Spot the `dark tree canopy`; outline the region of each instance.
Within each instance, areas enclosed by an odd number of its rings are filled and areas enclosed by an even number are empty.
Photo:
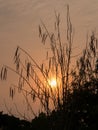
[[[10,87],[10,96],[13,100],[16,87],[20,93],[21,91],[30,109],[35,117],[29,125],[27,122],[27,126],[23,129],[46,130],[98,130],[98,49],[98,41],[94,32],[92,34],[89,38],[85,48],[82,53],[76,61],[76,63],[73,68],[71,65],[73,38],[73,30],[70,18],[69,7],[67,5],[67,25],[66,40],[64,43],[62,40],[60,24],[60,14],[55,13],[56,22],[55,23],[55,29],[53,33],[50,33],[47,28],[43,22],[41,26],[39,26],[39,36],[43,44],[46,45],[47,40],[49,44],[51,52],[51,56],[49,56],[49,52],[47,52],[47,63],[45,64],[43,63],[40,65],[35,62],[37,61],[33,59],[27,51],[22,48],[18,46],[15,52],[14,59],[14,63],[17,69],[14,69],[6,65],[3,66],[1,70],[1,80],[6,80],[7,76],[7,71],[10,70],[17,74],[19,77],[18,84]],[[41,105],[39,116],[37,117],[33,110],[30,103],[28,99],[28,95],[32,98],[33,102],[39,101]],[[52,76],[50,75],[54,75],[57,82],[57,86],[54,90],[49,83],[48,79]],[[0,126],[2,123],[2,114],[0,114]],[[22,59],[21,54],[25,57],[28,59]],[[29,89],[25,89],[25,86],[28,86]],[[18,118],[16,122],[20,123],[19,122]],[[12,116],[10,120],[14,119]],[[43,77],[41,81],[41,76]],[[33,86],[32,84],[31,80],[33,82]],[[51,104],[53,105],[51,109]]]

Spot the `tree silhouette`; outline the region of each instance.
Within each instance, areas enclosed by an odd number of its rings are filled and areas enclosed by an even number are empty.
[[[10,86],[10,96],[14,99],[15,91],[15,87],[23,94],[30,109],[35,118],[32,122],[32,129],[39,129],[38,126],[40,126],[40,129],[67,130],[92,130],[90,129],[98,130],[98,100],[97,102],[98,96],[98,57],[97,53],[98,45],[98,41],[94,33],[94,31],[88,40],[89,42],[86,43],[86,46],[78,60],[76,60],[76,66],[72,69],[71,62],[72,53],[73,35],[73,30],[70,18],[69,7],[67,5],[67,24],[66,41],[62,41],[60,14],[55,12],[55,16],[56,20],[54,30],[53,32],[49,32],[45,24],[44,25],[43,21],[39,27],[39,36],[43,44],[49,43],[50,47],[50,51],[46,53],[47,61],[40,65],[32,58],[28,52],[19,46],[17,48],[15,52],[14,59],[14,63],[17,69],[14,69],[6,65],[3,66],[1,70],[1,79],[6,81],[7,75],[7,71],[10,70],[17,74],[19,77],[18,84]],[[40,103],[40,110],[39,117],[36,116],[30,103],[28,98],[29,94],[35,103],[38,99]],[[53,76],[56,79],[57,85],[54,89],[49,83],[49,79]],[[26,88],[28,85],[28,89]]]
[[[69,81],[70,65],[72,49],[72,25],[70,19],[69,10],[69,6],[67,6],[67,34],[66,43],[63,42],[62,39],[60,27],[60,14],[55,13],[56,22],[55,23],[55,29],[53,33],[50,33],[47,28],[43,22],[41,26],[39,26],[39,37],[40,37],[43,44],[44,44],[44,46],[48,39],[50,45],[51,51],[51,56],[49,57],[47,51],[47,63],[45,64],[38,65],[36,61],[32,58],[28,52],[22,48],[18,46],[15,52],[14,59],[14,63],[16,67],[16,69],[14,69],[6,65],[3,66],[1,72],[1,79],[6,80],[7,76],[7,70],[10,70],[14,72],[18,75],[19,75],[19,80],[17,85],[14,85],[10,87],[10,95],[13,99],[15,93],[14,89],[16,86],[20,92],[21,90],[23,94],[27,102],[27,103],[31,109],[33,114],[35,115],[30,104],[28,100],[28,95],[32,95],[32,99],[34,102],[37,98],[40,102],[42,107],[42,111],[46,112],[48,116],[48,114],[52,111],[52,109],[58,110],[59,109],[64,109],[65,105],[65,102],[67,102],[67,91],[69,91]],[[49,78],[50,80],[51,76],[55,76],[53,77],[55,78],[57,83],[57,88],[56,86],[55,91],[49,83]],[[25,89],[25,87],[27,84],[29,89]],[[23,59],[24,58],[21,56],[28,57]],[[52,108],[51,106],[52,103]],[[32,83],[33,81],[33,85]]]

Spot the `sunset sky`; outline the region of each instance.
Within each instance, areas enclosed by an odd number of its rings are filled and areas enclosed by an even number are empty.
[[[95,31],[98,37],[98,0],[0,0],[0,70],[2,66],[4,63],[13,67],[13,58],[15,50],[17,46],[18,45],[27,50],[31,55],[38,63],[42,62],[45,58],[45,52],[43,51],[44,45],[43,47],[38,36],[38,26],[41,22],[41,19],[51,31],[52,28],[51,25],[54,24],[54,10],[55,10],[61,14],[61,20],[65,26],[66,24],[66,5],[69,4],[70,8],[70,15],[74,30],[74,40],[75,42],[73,46],[77,48],[74,53],[80,52],[81,50],[85,45],[86,39],[86,35],[91,33],[91,31]],[[5,96],[8,93],[7,84],[0,81],[0,112],[4,107],[4,100],[8,101]]]

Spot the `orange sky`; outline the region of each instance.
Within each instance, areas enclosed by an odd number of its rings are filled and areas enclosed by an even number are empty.
[[[43,51],[43,47],[38,36],[38,25],[40,24],[40,20],[41,18],[51,31],[52,27],[51,24],[54,24],[54,10],[55,10],[60,13],[64,23],[62,23],[66,25],[66,4],[69,4],[70,8],[70,13],[73,25],[75,32],[74,40],[75,42],[74,47],[76,47],[75,54],[78,50],[79,53],[81,50],[85,45],[87,32],[89,33],[93,30],[97,32],[98,35],[98,0],[47,0],[7,0],[9,1],[0,0],[0,67],[1,69],[2,64],[8,64],[12,66],[13,67],[12,61],[15,49],[16,49],[17,45],[18,45],[25,49],[30,53],[33,58],[37,60],[39,63],[43,60],[45,59],[45,52]],[[4,87],[9,84],[2,83],[0,80],[0,103],[1,105],[0,112],[4,106],[3,99],[7,100],[5,96],[8,92],[8,89],[4,88]]]

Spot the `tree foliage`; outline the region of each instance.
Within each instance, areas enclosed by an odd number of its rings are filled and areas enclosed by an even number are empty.
[[[17,87],[20,92],[21,90],[24,94],[24,96],[29,103],[27,95],[31,94],[30,95],[32,96],[32,100],[35,101],[37,98],[40,102],[42,107],[42,111],[44,111],[48,114],[50,113],[52,109],[58,110],[59,109],[63,109],[64,107],[64,105],[67,100],[67,92],[69,89],[69,82],[70,64],[71,60],[72,44],[72,26],[69,13],[69,6],[67,6],[67,41],[65,44],[62,40],[60,24],[60,14],[57,14],[55,11],[55,19],[56,17],[55,25],[55,29],[53,33],[50,33],[47,28],[43,22],[41,26],[39,26],[39,37],[40,37],[43,44],[45,45],[48,39],[51,51],[51,56],[49,57],[47,51],[47,63],[43,63],[40,65],[37,64],[35,60],[31,57],[27,51],[22,48],[18,46],[15,52],[14,59],[14,63],[16,67],[16,69],[14,69],[6,65],[4,66],[3,67],[1,71],[1,79],[6,79],[7,77],[7,71],[8,69],[14,72],[19,76],[19,80],[17,85],[13,85],[13,88],[11,85],[10,91],[10,95],[13,99],[14,93],[14,87]],[[49,79],[52,77],[54,77],[57,83],[57,88],[56,86],[55,91],[49,83]],[[25,87],[27,84],[29,89],[25,89]],[[23,55],[28,58],[24,58],[23,60]],[[33,81],[33,85],[32,83]]]
[[[67,5],[67,24],[66,41],[62,41],[61,30],[60,26],[61,22],[60,19],[60,15],[55,12],[55,16],[56,20],[54,30],[52,33],[49,32],[46,26],[43,22],[39,27],[39,36],[43,44],[49,43],[50,47],[50,52],[47,52],[47,62],[40,65],[38,65],[36,61],[31,57],[27,51],[22,48],[18,46],[15,52],[14,59],[14,63],[17,69],[14,69],[6,65],[1,69],[1,79],[4,80],[7,78],[7,70],[10,70],[16,73],[19,77],[18,84],[11,86],[10,91],[10,95],[13,99],[14,95],[14,88],[18,88],[19,91],[23,93],[25,99],[32,112],[32,114],[36,117],[32,107],[28,99],[28,95],[31,95],[31,97],[34,102],[39,100],[41,105],[40,111],[42,112],[37,119],[37,122],[45,120],[46,122],[46,127],[51,128],[47,125],[50,125],[52,130],[72,130],[76,129],[83,130],[88,129],[86,130],[94,129],[98,128],[97,124],[98,116],[98,101],[97,103],[98,95],[98,41],[94,33],[94,31],[88,40],[89,42],[86,43],[86,46],[82,53],[82,55],[76,60],[76,64],[74,68],[71,67],[72,46],[73,42],[73,30],[70,18],[69,7]],[[57,85],[55,89],[49,84],[49,80],[52,76],[56,79]],[[28,85],[28,89],[24,88]],[[50,122],[50,124],[47,123]]]

